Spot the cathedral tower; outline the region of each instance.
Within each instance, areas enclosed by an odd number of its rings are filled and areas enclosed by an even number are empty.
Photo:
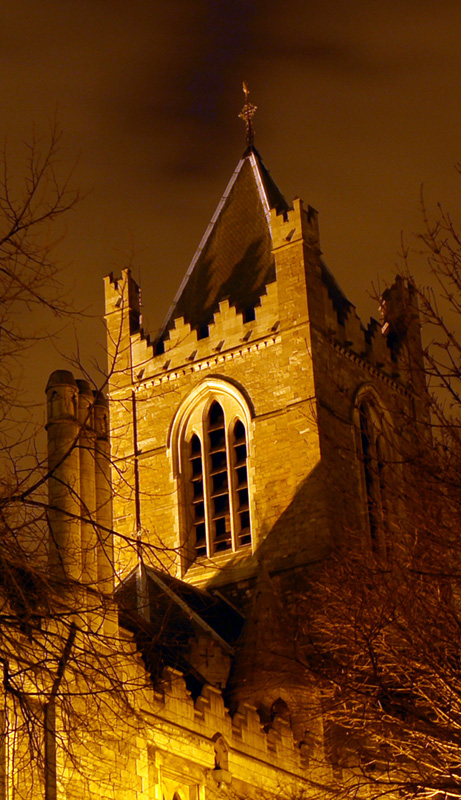
[[[388,447],[398,417],[411,412],[419,327],[416,305],[409,289],[399,280],[388,294],[385,312],[388,320],[400,314],[400,323],[381,326],[374,320],[365,328],[321,257],[317,212],[297,199],[289,204],[276,185],[254,146],[250,144],[237,166],[180,287],[158,337],[152,343],[141,327],[139,289],[127,268],[120,278],[106,278],[106,315],[109,353],[112,454],[116,464],[114,494],[115,525],[122,534],[123,545],[117,548],[117,569],[123,577],[136,565],[141,540],[144,560],[196,585],[249,586],[262,558],[269,572],[291,575],[324,556],[332,546],[357,535],[376,551],[385,547],[385,526],[397,512],[366,465],[385,457],[376,450]]]
[[[54,575],[76,588],[79,599],[102,598],[111,607],[107,623],[84,612],[78,616],[92,636],[91,659],[104,650],[106,661],[97,661],[97,677],[113,676],[127,703],[112,717],[113,694],[84,693],[100,727],[77,736],[76,757],[62,782],[72,797],[86,793],[75,766],[91,757],[105,779],[91,782],[91,796],[197,800],[230,790],[233,797],[330,796],[334,780],[318,682],[309,663],[311,638],[303,643],[307,661],[299,658],[299,599],[306,600],[306,581],[334,548],[346,555],[357,545],[373,565],[385,563],[405,512],[404,487],[412,430],[425,413],[419,316],[413,288],[400,278],[382,295],[382,320],[363,325],[322,258],[317,211],[298,199],[287,203],[253,144],[252,107],[246,94],[247,144],[155,340],[143,332],[139,288],[128,269],[105,280],[110,426],[106,401],[66,370],[53,372],[47,384],[48,409],[50,565]],[[56,798],[56,767],[52,789]]]

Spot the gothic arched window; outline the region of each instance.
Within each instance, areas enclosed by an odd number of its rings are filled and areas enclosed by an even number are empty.
[[[177,480],[179,538],[184,558],[184,570],[198,558],[242,551],[252,546],[250,467],[249,469],[251,414],[249,402],[235,385],[221,378],[210,377],[201,382],[182,402],[172,422],[168,442],[171,451],[173,475]]]
[[[247,460],[248,456],[246,430],[241,418],[227,420],[225,410],[218,400],[213,399],[199,425],[195,422],[189,439],[186,435],[186,445],[188,452],[188,503],[189,507],[191,558],[202,556],[211,556],[224,551],[235,551],[251,543],[251,534]]]
[[[357,447],[360,466],[361,481],[365,512],[365,522],[369,533],[372,550],[378,554],[383,553],[385,549],[384,535],[387,527],[387,507],[389,488],[386,484],[386,458],[385,453],[387,449],[384,434],[383,414],[379,413],[377,405],[369,398],[365,397],[356,404],[356,423]]]

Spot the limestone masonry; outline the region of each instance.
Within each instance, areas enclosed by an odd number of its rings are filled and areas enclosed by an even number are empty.
[[[310,572],[334,548],[347,548],[360,541],[373,557],[381,557],[404,509],[397,487],[405,481],[404,459],[391,458],[397,442],[400,454],[407,446],[404,418],[423,418],[422,356],[417,305],[411,286],[399,277],[382,299],[382,320],[363,325],[321,257],[317,211],[298,200],[287,203],[251,144],[238,165],[157,337],[152,341],[142,328],[139,288],[128,269],[104,279],[109,383],[107,400],[66,371],[54,372],[48,383],[50,529],[49,562],[51,573],[73,583],[86,611],[74,613],[76,636],[95,682],[89,696],[76,688],[74,706],[88,722],[65,734],[67,717],[57,691],[53,697],[53,724],[48,726],[43,790],[47,798],[120,798],[136,800],[203,800],[216,796],[268,798],[325,794],[332,778],[318,692],[304,672],[285,668],[292,648],[292,631],[281,622],[308,586]],[[113,699],[117,681],[123,698]]]

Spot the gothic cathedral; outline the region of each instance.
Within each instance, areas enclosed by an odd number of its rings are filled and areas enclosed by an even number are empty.
[[[308,585],[310,572],[333,550],[361,545],[374,557],[385,557],[389,536],[403,512],[397,486],[404,480],[403,465],[391,457],[392,439],[398,435],[396,420],[424,413],[418,404],[421,352],[418,312],[411,288],[398,278],[382,300],[383,320],[364,327],[321,256],[317,211],[297,199],[287,203],[250,139],[167,314],[161,333],[152,341],[142,328],[139,288],[128,269],[105,280],[110,424],[105,400],[67,372],[54,372],[48,384],[48,430],[53,477],[50,564],[115,596],[118,608],[101,627],[105,636],[122,642],[120,671],[142,687],[132,701],[132,718],[120,719],[106,738],[96,742],[90,736],[94,778],[86,784],[74,761],[61,761],[56,743],[47,797],[132,798],[138,800],[204,800],[216,796],[263,798],[312,796],[331,780],[315,689],[302,674],[285,672],[280,654],[289,651],[290,643],[283,644],[282,613]],[[76,503],[83,503],[94,524],[79,522]],[[81,436],[83,418],[86,439],[73,456],[71,442]],[[301,709],[306,693],[316,714]],[[59,511],[66,502],[69,508],[64,523]]]

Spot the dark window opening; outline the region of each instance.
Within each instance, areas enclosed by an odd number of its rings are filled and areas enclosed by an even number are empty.
[[[248,484],[246,434],[245,427],[239,419],[235,424],[233,429],[234,471],[234,484],[236,488],[236,535],[239,547],[251,544]]]
[[[190,468],[191,540],[192,558],[227,551],[232,551],[251,544],[251,534],[248,484],[246,431],[243,423],[238,419],[227,432],[224,410],[217,401],[213,401],[209,409],[203,428],[203,439],[195,432],[190,439],[188,450],[188,457]]]
[[[255,306],[252,306],[245,308],[242,313],[243,321],[245,323],[256,320],[255,319],[256,314],[255,311]]]
[[[384,519],[382,515],[384,491],[384,463],[381,445],[368,410],[363,404],[358,407],[359,417],[359,436],[366,502],[367,517],[373,551],[377,553],[381,550],[381,538]]]
[[[197,339],[200,340],[206,338],[208,338],[209,334],[209,327],[208,323],[202,323],[199,327],[197,331]]]
[[[200,439],[195,433],[190,441],[190,454],[189,459],[191,466],[192,500],[193,520],[193,542],[196,555],[206,555],[206,535],[205,514],[204,495],[203,470],[202,449]]]

